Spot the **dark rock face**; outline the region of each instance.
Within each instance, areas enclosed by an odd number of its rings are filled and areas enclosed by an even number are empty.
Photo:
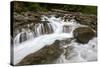
[[[96,31],[97,31],[97,17],[94,15],[79,15],[74,18],[81,24],[86,25],[87,25]]]
[[[90,28],[86,27],[78,27],[80,28],[76,28],[73,32],[74,37],[77,39],[77,42],[82,43],[86,43],[95,36],[95,32]]]
[[[40,17],[41,15],[37,13],[31,12],[24,12],[21,14],[19,14],[15,12],[13,15],[14,17],[13,21],[14,19],[14,25],[16,25],[24,23],[32,23],[33,22],[40,21]]]
[[[38,51],[27,56],[19,63],[16,65],[26,65],[39,64],[49,64],[53,63],[53,61],[57,59],[61,54],[63,51],[61,47],[60,49],[60,41],[56,40],[52,45],[43,47],[43,48]]]

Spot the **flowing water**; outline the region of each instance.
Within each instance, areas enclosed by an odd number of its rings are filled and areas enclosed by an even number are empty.
[[[21,32],[16,35],[14,39],[14,63],[13,63],[14,65],[18,63],[26,56],[39,50],[45,46],[46,45],[50,45],[56,41],[54,40],[61,40],[73,38],[73,30],[78,27],[85,27],[83,26],[87,27],[84,25],[79,24],[73,19],[69,20],[71,21],[66,21],[65,23],[65,21],[60,18],[62,17],[57,18],[53,15],[50,16],[52,17],[42,16],[41,21],[49,21],[49,23],[42,23],[32,24],[28,25],[28,27],[32,26],[32,29],[24,29],[23,27],[22,32]],[[62,46],[64,49],[64,53],[62,53],[62,55],[53,63],[60,63],[75,62],[92,61],[96,61],[97,59],[97,38],[94,38],[91,40],[86,44],[80,44],[76,42],[73,39],[70,44],[64,43],[66,44]],[[68,53],[69,54],[65,55],[66,54],[66,50],[68,48]]]
[[[64,51],[64,52],[60,57],[55,63],[67,63],[71,62],[69,63],[75,62],[73,63],[77,62],[81,62],[92,61],[97,61],[97,38],[94,38],[91,40],[86,44],[80,44],[74,41],[71,42],[71,43],[64,46],[62,46],[66,49],[67,48],[67,53],[69,54],[65,55],[66,53],[65,54],[66,51]]]

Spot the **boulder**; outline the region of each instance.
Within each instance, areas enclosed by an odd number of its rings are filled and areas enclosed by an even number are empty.
[[[76,38],[77,42],[82,43],[89,43],[87,42],[95,36],[95,34],[94,30],[88,27],[78,27],[80,28],[76,28],[73,32],[74,37]]]
[[[55,61],[59,56],[60,58],[60,56],[63,51],[61,47],[60,49],[60,41],[56,40],[58,41],[56,41],[52,44],[44,47],[38,51],[27,56],[20,62],[16,65],[27,65],[40,64],[49,64],[54,62],[52,61]]]

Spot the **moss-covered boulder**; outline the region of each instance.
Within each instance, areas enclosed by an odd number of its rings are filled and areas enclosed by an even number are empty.
[[[48,46],[43,47],[43,48],[38,51],[27,56],[19,63],[16,65],[26,65],[39,64],[49,64],[54,62],[52,61],[54,61],[60,56],[63,51],[61,47],[60,49],[60,41],[56,40],[58,41],[56,41],[52,44]]]
[[[87,42],[95,36],[95,31],[94,33],[93,29],[86,27],[78,27],[80,28],[76,28],[73,32],[74,37],[76,38],[77,42],[82,43],[89,43]]]

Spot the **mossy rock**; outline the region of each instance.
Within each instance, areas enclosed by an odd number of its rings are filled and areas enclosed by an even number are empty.
[[[86,27],[78,27],[80,28],[76,28],[73,32],[74,38],[76,38],[77,42],[82,43],[89,43],[87,42],[91,39],[95,36],[95,31],[94,33],[93,29]]]

